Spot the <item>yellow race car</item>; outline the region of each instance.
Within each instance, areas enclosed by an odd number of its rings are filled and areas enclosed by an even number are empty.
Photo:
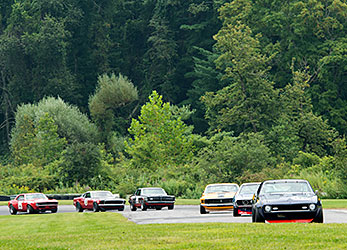
[[[217,211],[228,210],[233,211],[233,199],[235,195],[239,188],[238,184],[232,183],[217,183],[215,184],[211,184],[207,185],[200,199],[200,213],[205,214],[210,211]]]

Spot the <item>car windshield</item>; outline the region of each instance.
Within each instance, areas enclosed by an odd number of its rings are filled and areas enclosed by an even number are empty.
[[[109,191],[99,191],[97,192],[91,192],[92,199],[93,198],[99,199],[106,198],[114,198],[114,195]]]
[[[265,194],[278,193],[285,193],[312,192],[312,190],[308,184],[307,182],[271,182],[267,183],[264,183],[264,184],[261,190],[261,193]]]
[[[219,185],[215,185],[207,186],[205,192],[206,193],[225,192],[237,192],[238,188],[238,186],[233,184],[229,185],[223,184]]]
[[[44,194],[40,193],[35,193],[37,194],[27,194],[26,197],[27,200],[40,199],[48,199]]]
[[[249,184],[245,185],[242,185],[240,188],[239,194],[254,194],[257,190],[259,186],[259,184]]]
[[[142,192],[143,195],[167,195],[165,191],[163,189],[159,188],[154,188],[156,189],[143,189]]]

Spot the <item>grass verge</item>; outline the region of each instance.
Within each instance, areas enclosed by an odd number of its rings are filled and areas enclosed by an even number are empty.
[[[49,214],[6,216],[0,216],[0,249],[253,249],[347,249],[347,224],[239,224],[229,223],[167,224],[137,225],[126,220],[122,215],[115,213],[69,213],[65,214]]]

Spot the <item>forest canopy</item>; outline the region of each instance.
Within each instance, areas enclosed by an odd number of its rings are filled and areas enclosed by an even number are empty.
[[[109,189],[124,196],[140,186],[161,186],[171,193],[181,197],[197,198],[204,186],[212,182],[235,182],[260,181],[270,178],[305,178],[325,197],[347,198],[347,37],[347,3],[341,0],[295,0],[291,1],[219,0],[206,1],[202,0],[140,0],[136,1],[122,0],[89,1],[65,0],[0,0],[0,89],[1,97],[0,116],[1,122],[0,193],[13,194],[23,191],[64,192],[81,192],[87,189]]]

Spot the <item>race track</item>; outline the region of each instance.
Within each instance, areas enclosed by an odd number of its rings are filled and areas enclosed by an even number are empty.
[[[214,222],[229,223],[251,223],[251,216],[233,217],[231,212],[215,212],[201,215],[199,211],[199,206],[195,205],[176,205],[174,210],[168,210],[166,207],[161,210],[154,210],[150,209],[146,211],[138,210],[134,212],[129,210],[131,209],[127,205],[125,211],[120,212],[118,211],[113,211],[121,214],[130,220],[138,224],[172,223],[210,223]],[[347,223],[347,210],[343,209],[324,209],[324,223]],[[58,209],[58,213],[63,213],[76,212],[73,205],[60,205]],[[9,215],[8,207],[4,206],[0,206],[0,215]],[[26,216],[26,213],[19,213],[18,215]],[[88,213],[92,211],[84,211]],[[45,214],[49,215],[49,211]]]

